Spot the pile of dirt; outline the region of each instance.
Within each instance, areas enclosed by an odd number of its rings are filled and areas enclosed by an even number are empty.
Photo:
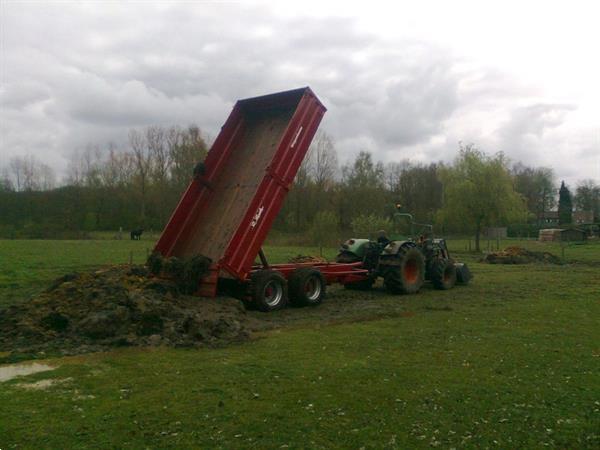
[[[191,346],[216,345],[248,339],[250,334],[248,326],[252,321],[248,316],[242,303],[232,298],[206,299],[185,295],[179,283],[154,277],[145,266],[117,266],[94,272],[68,274],[58,279],[44,292],[25,303],[12,306],[0,311],[0,351],[22,352],[57,351],[67,354],[99,350],[107,347],[122,346],[146,346],[150,345]]]
[[[510,246],[501,251],[486,254],[482,261],[492,264],[528,264],[535,263],[562,264],[560,258],[548,252],[540,252],[530,251],[518,246]]]
[[[300,254],[296,256],[291,258],[290,257],[289,263],[297,264],[306,263],[327,263],[327,260],[325,258],[317,256],[303,255]]]

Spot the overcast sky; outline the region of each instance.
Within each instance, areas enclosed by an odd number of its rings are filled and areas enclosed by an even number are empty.
[[[459,141],[472,142],[488,153],[503,151],[514,161],[553,167],[558,177],[574,185],[577,179],[592,178],[600,183],[600,6],[595,2],[505,1],[375,2],[279,2],[16,2],[0,0],[0,168],[14,155],[33,154],[63,174],[69,153],[90,143],[104,145],[109,141],[126,143],[127,129],[155,124],[197,124],[214,138],[236,99],[309,85],[329,109],[321,127],[334,137],[342,163],[364,148],[385,162],[409,159],[424,162],[454,159]]]

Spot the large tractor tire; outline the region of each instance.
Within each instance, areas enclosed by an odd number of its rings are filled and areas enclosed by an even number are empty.
[[[281,273],[271,270],[261,270],[252,274],[251,281],[251,296],[253,304],[261,311],[268,312],[283,308],[287,304],[288,296],[288,288],[287,281]]]
[[[410,246],[403,246],[396,255],[387,257],[381,260],[381,266],[383,274],[385,287],[390,294],[414,294],[418,292],[424,283],[425,266],[425,262],[423,254],[418,248]]]
[[[315,306],[321,303],[326,293],[326,282],[323,276],[319,270],[309,267],[303,267],[295,270],[289,277],[289,296],[291,303],[297,306]]]
[[[448,259],[437,259],[431,264],[430,276],[432,284],[436,289],[445,290],[451,289],[456,284],[457,278],[457,271],[453,262]]]

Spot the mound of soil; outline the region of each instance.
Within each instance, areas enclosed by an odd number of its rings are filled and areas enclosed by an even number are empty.
[[[106,347],[159,345],[186,346],[218,345],[248,339],[250,334],[248,326],[251,322],[241,301],[232,298],[205,299],[184,295],[176,282],[153,277],[144,266],[119,266],[88,273],[72,273],[57,279],[45,292],[25,303],[12,306],[0,312],[0,350],[26,353],[52,349],[66,354],[100,350]]]
[[[302,263],[326,263],[327,261],[325,258],[316,256],[304,255],[300,255],[290,258],[289,263],[299,264]]]
[[[482,261],[492,264],[528,264],[535,263],[562,264],[560,258],[548,252],[540,252],[530,251],[518,246],[510,246],[501,251],[486,254]]]

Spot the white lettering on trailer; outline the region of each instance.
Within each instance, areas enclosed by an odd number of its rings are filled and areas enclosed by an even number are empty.
[[[303,129],[302,125],[298,130],[294,139],[291,145],[291,147],[292,149],[295,145]]]
[[[257,210],[257,211],[253,217],[253,219],[250,224],[251,228],[253,228],[257,225],[258,221],[262,215],[262,214],[264,210],[264,206],[260,206]]]

